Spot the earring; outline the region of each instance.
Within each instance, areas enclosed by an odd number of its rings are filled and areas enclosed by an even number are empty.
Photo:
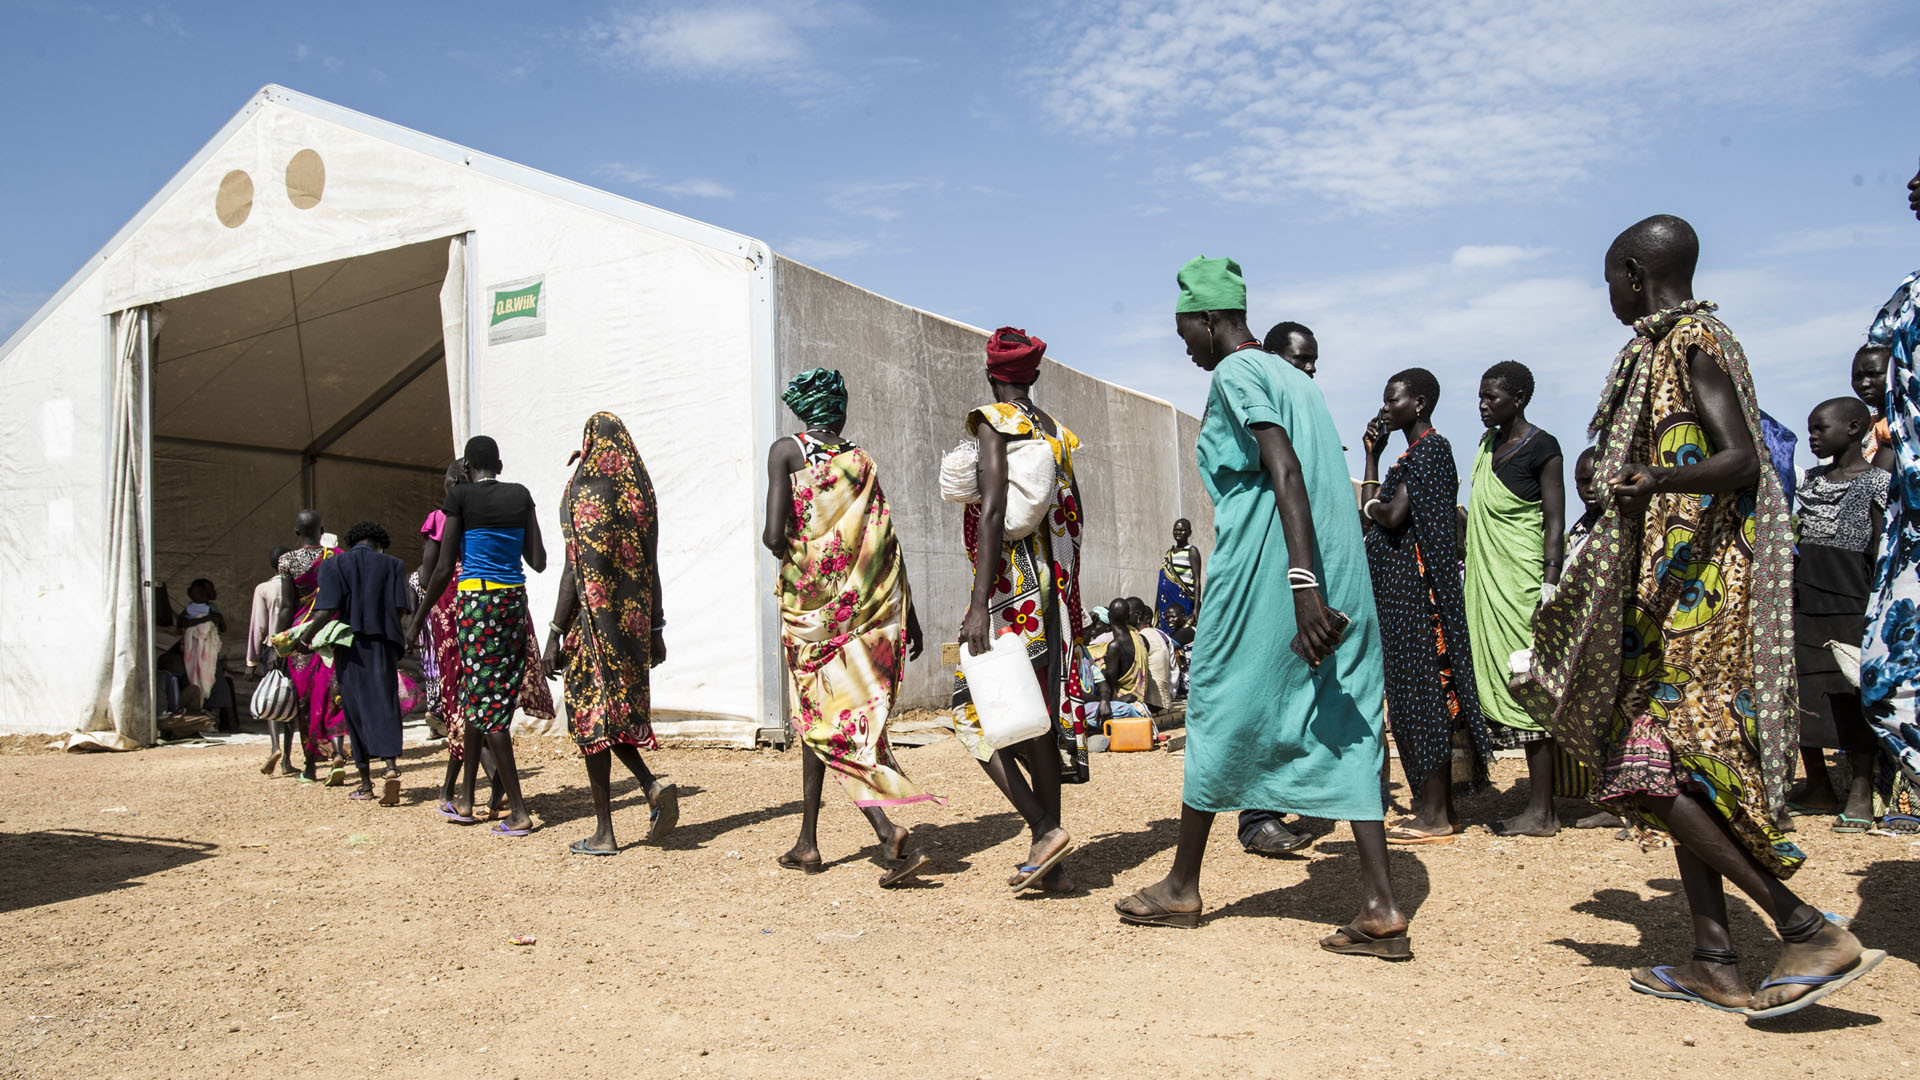
[[[1637,282],[1632,283],[1632,291],[1637,292],[1641,292],[1641,285]]]

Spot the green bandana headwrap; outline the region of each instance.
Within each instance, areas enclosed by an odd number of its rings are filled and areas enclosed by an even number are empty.
[[[844,380],[837,370],[814,368],[796,375],[789,383],[782,398],[795,415],[810,426],[830,426],[845,419],[848,395]]]
[[[1175,309],[1176,313],[1190,313],[1228,310],[1245,311],[1247,292],[1239,264],[1229,258],[1210,258],[1199,256],[1188,261],[1177,273],[1177,282],[1180,290]]]

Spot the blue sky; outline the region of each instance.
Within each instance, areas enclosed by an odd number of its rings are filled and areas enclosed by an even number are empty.
[[[0,59],[12,167],[0,173],[0,335],[12,330],[263,84],[272,82],[755,236],[783,253],[900,300],[985,327],[1013,323],[1045,337],[1060,360],[1199,410],[1207,387],[1170,332],[1174,269],[1191,254],[1232,255],[1246,266],[1256,327],[1291,317],[1315,327],[1322,345],[1321,383],[1353,448],[1388,373],[1425,365],[1444,383],[1438,421],[1464,457],[1481,431],[1472,401],[1480,371],[1503,358],[1528,362],[1542,383],[1533,418],[1577,447],[1607,361],[1628,335],[1607,312],[1600,256],[1619,229],[1656,211],[1687,216],[1704,240],[1699,295],[1716,300],[1753,359],[1764,407],[1798,430],[1812,403],[1847,392],[1847,362],[1876,306],[1920,259],[1920,229],[1903,206],[1920,139],[1908,117],[1920,74],[1920,32],[1899,3],[1439,3],[1108,0],[951,5],[820,2],[459,4],[64,4],[14,0]]]

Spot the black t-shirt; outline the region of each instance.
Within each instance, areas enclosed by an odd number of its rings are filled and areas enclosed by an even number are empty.
[[[459,517],[463,533],[461,573],[463,580],[478,580],[510,585],[525,583],[520,561],[527,528],[535,511],[529,490],[516,483],[488,480],[457,485],[449,492],[442,509],[448,517]]]
[[[1536,427],[1521,445],[1509,451],[1505,458],[1495,460],[1494,473],[1517,497],[1525,501],[1535,502],[1541,499],[1542,494],[1539,476],[1541,468],[1547,461],[1563,455],[1555,436]]]

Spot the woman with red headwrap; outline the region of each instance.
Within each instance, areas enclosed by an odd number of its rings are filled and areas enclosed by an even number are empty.
[[[1084,718],[1074,656],[1081,643],[1083,619],[1079,595],[1080,498],[1071,460],[1080,440],[1031,401],[1030,392],[1046,350],[1045,342],[1018,329],[1003,326],[987,342],[987,373],[995,401],[968,413],[965,426],[978,440],[979,502],[967,505],[964,520],[966,546],[974,566],[974,583],[959,637],[974,654],[985,653],[998,633],[1013,632],[1022,639],[1057,724],[1053,733],[997,750],[985,743],[963,674],[955,673],[956,734],[1026,821],[1033,837],[1029,855],[1007,882],[1014,890],[1036,887],[1059,893],[1074,889],[1060,864],[1074,843],[1061,824],[1062,749],[1074,756],[1075,783],[1085,780]],[[1027,440],[1043,440],[1055,462],[1052,505],[1032,533],[1014,540],[1006,535],[1009,447]]]

